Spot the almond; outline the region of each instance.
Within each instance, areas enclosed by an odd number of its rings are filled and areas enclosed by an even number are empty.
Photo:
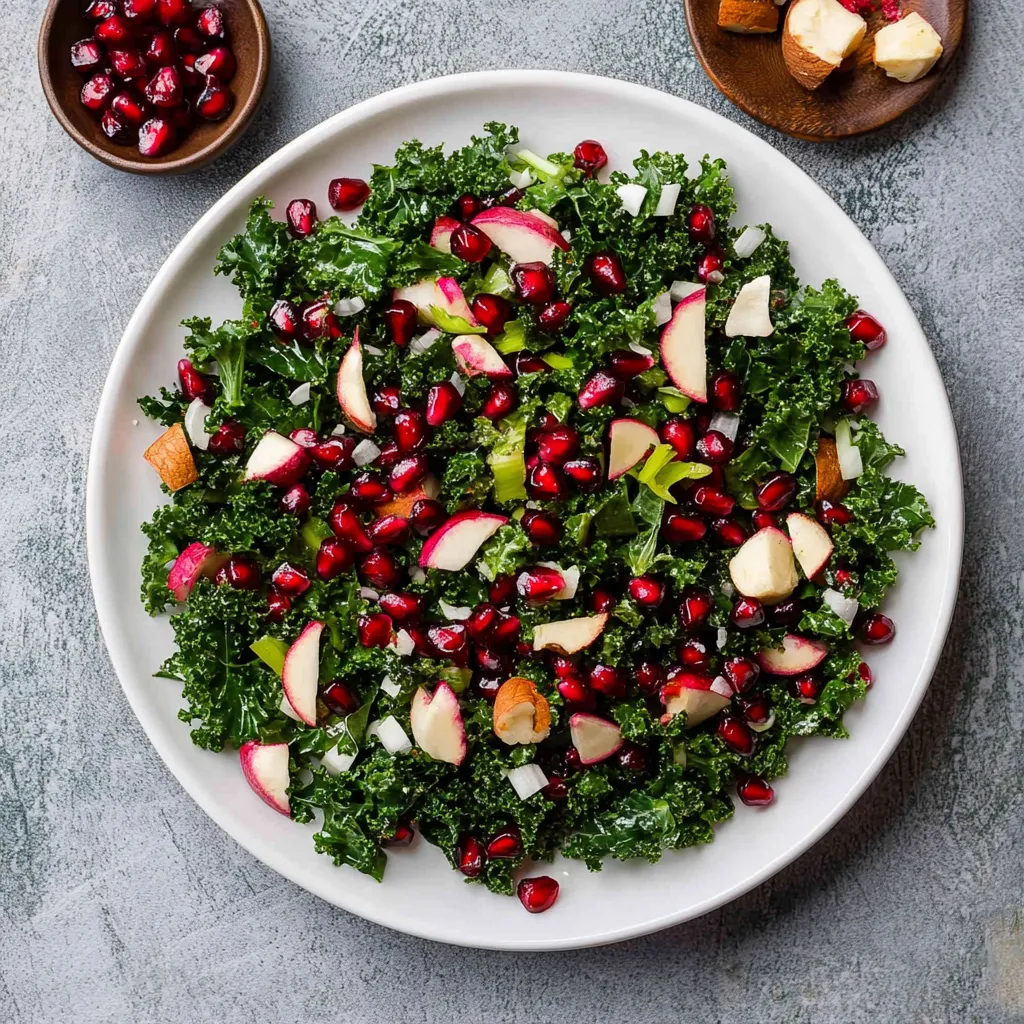
[[[822,436],[819,440],[815,458],[816,464],[816,502],[824,499],[835,501],[841,500],[848,490],[848,482],[842,478],[835,440]]]
[[[171,491],[176,491],[198,480],[198,474],[189,444],[181,423],[176,423],[167,429],[144,453],[144,459],[153,466]]]
[[[775,32],[778,28],[779,10],[774,0],[721,0],[718,17],[718,24],[723,30],[744,34],[759,34]]]
[[[497,693],[493,709],[493,726],[496,736],[508,745],[537,743],[547,738],[550,732],[551,719],[549,702],[538,692],[534,681],[521,677],[512,677],[502,684]]]
[[[793,0],[788,11],[782,37],[782,54],[788,70],[799,83],[809,90],[817,89],[842,62],[859,47],[865,36],[867,25],[864,19],[848,10],[837,0]]]

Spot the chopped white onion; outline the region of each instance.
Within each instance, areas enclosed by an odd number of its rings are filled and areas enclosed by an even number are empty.
[[[376,346],[368,344],[364,344],[361,349],[366,353],[376,356],[380,356],[384,354],[383,350]]]
[[[366,737],[369,738],[377,736],[381,722],[379,718],[368,723],[365,733]]]
[[[548,780],[542,769],[536,763],[530,763],[513,769],[507,773],[507,777],[520,800],[525,801],[548,785]]]
[[[627,397],[623,397],[620,401],[620,403],[624,408],[629,409],[635,408],[637,403],[631,399]]]
[[[654,300],[653,306],[655,317],[656,325],[661,325],[666,323],[672,318],[672,310],[671,293],[667,291],[658,295]]]
[[[715,270],[708,273],[707,280],[709,284],[719,285],[724,282],[725,278],[724,273],[718,270]]]
[[[619,197],[623,207],[631,216],[637,216],[641,209],[648,191],[646,187],[638,184],[626,184],[616,188],[616,192]]]
[[[367,438],[363,438],[356,446],[353,450],[352,455],[353,462],[358,466],[363,466],[372,463],[381,453],[381,449],[372,441]]]
[[[651,350],[635,342],[630,342],[627,347],[635,353],[649,357],[652,357],[653,354]]]
[[[400,629],[397,633],[394,643],[397,652],[400,656],[407,657],[413,654],[416,645],[412,636],[405,629]]]
[[[387,752],[394,754],[407,752],[412,749],[412,744],[398,720],[390,715],[380,721],[377,731],[377,737]]]
[[[280,711],[297,722],[302,720],[294,710],[286,695],[282,694],[280,705]]]
[[[465,606],[452,606],[442,599],[439,602],[440,609],[449,621],[464,621],[470,618],[472,614],[472,608]]]
[[[440,493],[441,489],[441,484],[437,477],[429,474],[421,483],[422,489],[427,498],[436,499]]]
[[[717,410],[710,420],[708,429],[717,431],[728,437],[730,441],[735,441],[738,433],[740,418],[737,413],[721,410]]]
[[[861,454],[858,447],[853,443],[850,421],[845,419],[836,423],[835,434],[836,452],[842,480],[851,480],[860,476],[863,472],[863,464]]]
[[[728,680],[723,676],[720,675],[715,677],[710,686],[710,690],[722,696],[731,698],[734,692]]]
[[[337,775],[349,770],[357,757],[357,753],[342,753],[337,745],[321,755],[321,763],[329,775]]]
[[[530,169],[528,167],[519,172],[515,171],[509,171],[508,179],[513,186],[518,189],[524,189],[530,186],[533,182],[533,177]]]
[[[289,400],[292,405],[299,406],[306,403],[310,400],[310,390],[311,386],[309,382],[305,382],[294,389],[289,395]]]
[[[369,601],[376,602],[379,598],[379,593],[374,589],[366,587],[360,587],[358,593],[359,597]]]
[[[852,624],[859,610],[859,603],[856,599],[850,598],[831,588],[827,588],[823,592],[822,597],[825,604],[840,618],[848,625]]]
[[[211,407],[206,406],[198,396],[189,405],[184,417],[184,423],[185,429],[194,447],[204,451],[208,449],[210,435],[205,429],[205,420],[211,411]]]
[[[689,295],[705,287],[698,282],[674,281],[670,287],[670,295],[672,300],[676,302],[681,301]]]
[[[393,681],[390,676],[385,675],[380,682],[380,689],[389,696],[393,698],[397,697],[401,692],[401,686]]]
[[[755,251],[766,238],[766,232],[759,227],[749,226],[739,235],[734,243],[734,250],[736,255],[741,258],[747,258]]]
[[[461,376],[457,371],[454,370],[450,378],[450,382],[459,394],[460,396],[464,396],[466,388],[465,382]]]
[[[722,583],[719,589],[722,594],[728,597],[732,597],[735,593],[735,588],[731,582],[726,581]]]
[[[525,503],[525,507],[529,509],[534,509],[534,510],[542,508],[541,502],[529,500]]]
[[[334,313],[339,316],[344,317],[350,316],[362,311],[365,307],[365,302],[360,296],[355,296],[351,298],[343,298],[338,300],[334,307]]]
[[[725,647],[728,640],[728,631],[726,628],[718,627],[716,642],[717,649],[721,650]]]
[[[415,566],[410,572],[410,580],[417,583],[423,583],[426,579],[426,574],[424,570],[418,566]]]
[[[767,730],[771,728],[775,721],[775,714],[772,710],[766,722],[760,723],[752,723],[748,722],[750,728],[754,731],[759,733]]]
[[[562,236],[567,242],[571,241],[572,233],[570,229],[566,228],[560,232]]]
[[[423,334],[411,340],[409,344],[409,351],[418,354],[422,354],[428,351],[431,346],[440,338],[442,332],[434,328],[432,328]]]
[[[337,423],[331,432],[331,436],[341,436],[346,433],[346,429],[343,423]]]
[[[657,206],[654,213],[654,217],[668,217],[674,214],[681,188],[680,184],[670,183],[662,186]]]

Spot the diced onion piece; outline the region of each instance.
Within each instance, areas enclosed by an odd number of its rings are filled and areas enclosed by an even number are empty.
[[[393,698],[397,697],[401,692],[401,686],[393,681],[389,676],[385,676],[381,681],[380,685],[380,689],[389,696]]]
[[[839,464],[840,472],[843,480],[851,480],[860,476],[863,471],[863,464],[861,454],[858,447],[853,443],[851,425],[847,418],[836,423],[835,434],[836,452]]]
[[[309,382],[305,382],[294,389],[289,395],[289,400],[292,405],[299,406],[306,403],[310,400],[310,388],[311,386]]]
[[[710,690],[722,696],[731,698],[734,692],[728,680],[723,676],[719,675],[714,678],[710,687]]]
[[[518,189],[524,189],[530,186],[533,182],[533,176],[529,166],[521,171],[510,171],[508,177],[511,184]]]
[[[721,650],[725,647],[728,640],[728,630],[720,626],[717,631],[716,645],[717,649]]]
[[[432,499],[437,499],[441,490],[441,484],[437,477],[429,474],[423,481],[421,486],[426,497]]]
[[[321,763],[329,775],[337,775],[349,770],[357,757],[357,753],[342,753],[337,745],[321,755]]]
[[[441,599],[439,602],[440,609],[449,621],[464,621],[470,618],[472,614],[472,608],[465,606],[454,606]]]
[[[424,570],[418,566],[415,566],[410,572],[410,580],[417,583],[423,583],[426,579],[426,574]]]
[[[394,716],[388,715],[378,724],[377,736],[384,748],[391,754],[403,753],[412,750],[412,744],[408,736],[398,721]]]
[[[367,587],[360,587],[358,593],[360,598],[362,598],[366,600],[376,602],[379,598],[379,594],[377,591]]]
[[[570,229],[566,228],[560,232],[562,236],[567,242],[571,242],[572,233]]]
[[[450,380],[450,382],[459,394],[460,396],[464,396],[466,388],[466,383],[457,371],[453,371]]]
[[[380,448],[371,440],[364,438],[356,446],[353,450],[352,455],[353,462],[358,466],[363,466],[372,463],[381,453]]]
[[[623,207],[630,215],[636,217],[640,212],[648,191],[646,187],[638,184],[627,184],[617,187],[616,192],[619,197]]]
[[[210,435],[205,429],[205,420],[211,411],[211,408],[204,404],[201,398],[196,397],[189,405],[184,417],[184,426],[191,442],[195,448],[204,451],[208,449]]]
[[[401,656],[406,657],[412,655],[415,649],[415,642],[412,636],[405,629],[399,629],[396,635],[396,638],[394,642],[397,653]]]
[[[548,780],[541,768],[536,763],[529,763],[508,771],[507,777],[521,801],[525,801],[548,785]]]
[[[363,352],[376,356],[380,356],[384,354],[383,350],[376,346],[368,344],[364,344],[362,347]]]
[[[728,411],[720,410],[715,412],[710,421],[708,429],[717,431],[728,437],[730,441],[735,441],[738,433],[740,418],[736,413]]]
[[[761,227],[749,226],[739,235],[734,243],[734,250],[737,257],[744,258],[750,257],[766,238],[766,233]]]
[[[355,296],[350,298],[343,298],[338,300],[334,307],[334,313],[338,316],[345,317],[357,314],[365,308],[365,302],[360,296]]]
[[[771,728],[775,721],[775,714],[772,710],[767,720],[762,723],[748,723],[749,727],[754,731],[759,733],[766,731]]]
[[[681,301],[689,295],[703,288],[704,285],[696,282],[674,281],[670,287],[670,293],[671,299],[675,302]]]
[[[343,423],[337,423],[331,432],[331,436],[341,436],[346,433],[346,429]]]
[[[672,316],[672,310],[671,293],[667,291],[660,294],[654,299],[653,306],[655,316],[656,324],[660,326],[668,322]]]
[[[286,695],[282,694],[280,705],[280,711],[293,720],[302,722],[302,720],[294,710]]]
[[[432,328],[423,334],[411,340],[409,344],[409,351],[417,354],[424,354],[441,336],[441,331],[435,328]]]
[[[735,588],[731,582],[726,581],[721,584],[720,588],[719,588],[722,594],[728,597],[732,597],[735,593]]]
[[[649,357],[653,357],[653,354],[651,350],[635,342],[629,342],[628,348],[635,353]]]
[[[680,184],[670,183],[662,186],[657,206],[654,213],[654,217],[668,217],[674,214],[681,188]]]
[[[840,618],[848,625],[852,624],[859,610],[859,603],[856,599],[850,598],[831,588],[823,590],[822,596],[824,603]]]
[[[377,736],[381,722],[379,718],[368,723],[365,733],[366,737],[368,738]]]

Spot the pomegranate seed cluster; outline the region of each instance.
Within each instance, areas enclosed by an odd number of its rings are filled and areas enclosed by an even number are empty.
[[[229,44],[227,18],[219,6],[193,8],[189,0],[93,0],[86,9],[85,19],[92,33],[71,46],[71,64],[86,77],[80,93],[80,102],[97,116],[99,127],[106,138],[119,145],[136,146],[143,156],[158,158],[172,151],[199,123],[223,121],[231,112],[235,101],[228,85],[236,70],[236,59]]]
[[[752,250],[729,223],[733,197],[721,162],[707,159],[696,177],[671,153],[639,158],[632,176],[612,167],[597,139],[547,158],[520,147],[515,130],[497,125],[454,154],[410,144],[365,179],[344,166],[319,195],[295,196],[278,215],[264,199],[254,202],[245,232],[223,245],[218,265],[244,292],[245,317],[219,326],[193,319],[174,388],[141,404],[168,429],[146,456],[157,468],[191,461],[194,474],[163,476],[174,499],[149,522],[144,597],[151,612],[183,604],[171,621],[179,646],[164,672],[182,681],[197,744],[238,749],[247,781],[273,809],[306,822],[319,807],[333,823],[317,835],[318,849],[380,879],[390,851],[425,840],[441,846],[455,870],[539,913],[557,904],[558,882],[529,868],[531,859],[560,852],[597,868],[606,855],[656,859],[666,850],[706,842],[735,805],[771,805],[790,736],[841,733],[843,712],[875,682],[862,651],[893,641],[897,625],[878,608],[896,573],[889,552],[913,547],[931,519],[922,495],[883,472],[899,453],[868,418],[885,394],[848,368],[886,345],[884,325],[833,282],[801,289],[783,243],[766,229]],[[320,210],[360,211],[354,226]]]

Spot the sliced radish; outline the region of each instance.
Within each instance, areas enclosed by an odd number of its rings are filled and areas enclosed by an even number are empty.
[[[289,763],[289,747],[286,743],[262,744],[255,740],[248,740],[239,749],[240,764],[246,781],[262,800],[275,810],[286,816],[290,816],[290,803],[287,790],[290,784]]]
[[[552,264],[554,249],[569,250],[570,246],[557,229],[531,213],[507,207],[495,206],[478,214],[472,221],[473,226],[484,232],[495,246],[510,257],[514,263],[542,262],[547,265]]]
[[[336,390],[338,401],[342,411],[353,427],[365,433],[373,433],[377,424],[377,417],[369,401],[363,375],[363,362],[359,339],[358,327],[354,333],[353,340],[339,367]]]
[[[649,452],[660,444],[660,438],[654,429],[640,421],[630,418],[621,418],[611,421],[609,432],[608,480],[616,480],[638,464]]]
[[[436,326],[433,309],[437,308],[447,315],[461,318],[471,325],[478,326],[459,283],[452,277],[444,277],[436,280],[424,279],[412,285],[394,289],[393,298],[412,302],[417,307],[419,322],[429,326]]]
[[[460,285],[456,279],[451,277],[442,277],[437,280],[436,285],[441,301],[435,304],[451,316],[459,317],[475,327],[479,323],[473,314]]]
[[[780,530],[769,526],[759,531],[746,540],[729,562],[729,569],[733,584],[741,595],[770,603],[779,601],[790,595],[799,582],[795,567],[793,549],[788,537]]]
[[[586,713],[576,713],[570,717],[570,734],[572,743],[579,754],[582,763],[588,765],[598,763],[608,758],[621,748],[623,741],[619,726],[605,719]]]
[[[197,542],[192,542],[180,553],[170,569],[168,577],[168,587],[172,592],[175,600],[181,602],[185,601],[198,579],[202,577],[212,577],[225,562],[228,556],[219,554],[213,547]]]
[[[787,516],[786,522],[796,559],[807,578],[811,579],[825,567],[831,557],[833,546],[830,536],[823,526],[814,519],[801,513],[792,513]]]
[[[493,379],[508,378],[512,376],[512,372],[494,347],[480,335],[459,335],[452,340],[452,349],[456,363],[461,371],[468,377],[483,375]]]
[[[466,511],[452,516],[433,533],[423,546],[419,561],[420,567],[460,572],[473,558],[478,550],[500,527],[508,522],[507,517],[478,511]]]
[[[551,649],[565,654],[572,654],[584,649],[594,642],[602,633],[608,620],[608,613],[599,614],[539,624],[534,629],[533,650]]]
[[[768,337],[775,331],[769,313],[771,284],[770,275],[763,275],[743,285],[735,299],[725,325],[724,332],[727,337],[743,336],[750,337]]]
[[[316,703],[319,679],[320,659],[320,640],[325,624],[314,620],[306,626],[287,652],[282,672],[282,686],[286,697],[295,712],[304,723],[312,727],[316,726]]]
[[[560,230],[558,222],[552,216],[537,209],[530,209],[523,212],[530,216],[534,217],[552,228],[556,231]]]
[[[672,317],[661,332],[660,347],[663,366],[675,386],[685,395],[698,402],[707,402],[705,330],[706,289],[702,285],[680,300],[673,311]]]
[[[436,220],[431,233],[430,242],[431,246],[443,252],[450,254],[451,250],[450,241],[451,235],[460,224],[459,220],[446,216],[440,216]]]
[[[250,456],[245,468],[243,480],[264,480],[277,486],[286,487],[291,486],[302,476],[309,464],[309,459],[304,449],[288,438],[274,431],[267,431],[258,443]]]
[[[788,634],[784,637],[782,650],[767,648],[757,653],[756,657],[763,670],[772,674],[783,676],[798,675],[811,670],[821,663],[827,655],[829,649],[826,644],[793,634]]]
[[[413,698],[410,713],[410,724],[416,744],[426,753],[435,759],[456,765],[461,764],[466,755],[466,740],[462,716],[457,697],[448,684],[441,682],[430,695],[423,687],[418,688]]]
[[[703,674],[687,672],[666,685],[664,692],[666,711],[669,715],[673,716],[682,712],[686,713],[686,728],[692,728],[718,713],[730,704],[733,692],[727,681],[722,677],[711,678]]]

